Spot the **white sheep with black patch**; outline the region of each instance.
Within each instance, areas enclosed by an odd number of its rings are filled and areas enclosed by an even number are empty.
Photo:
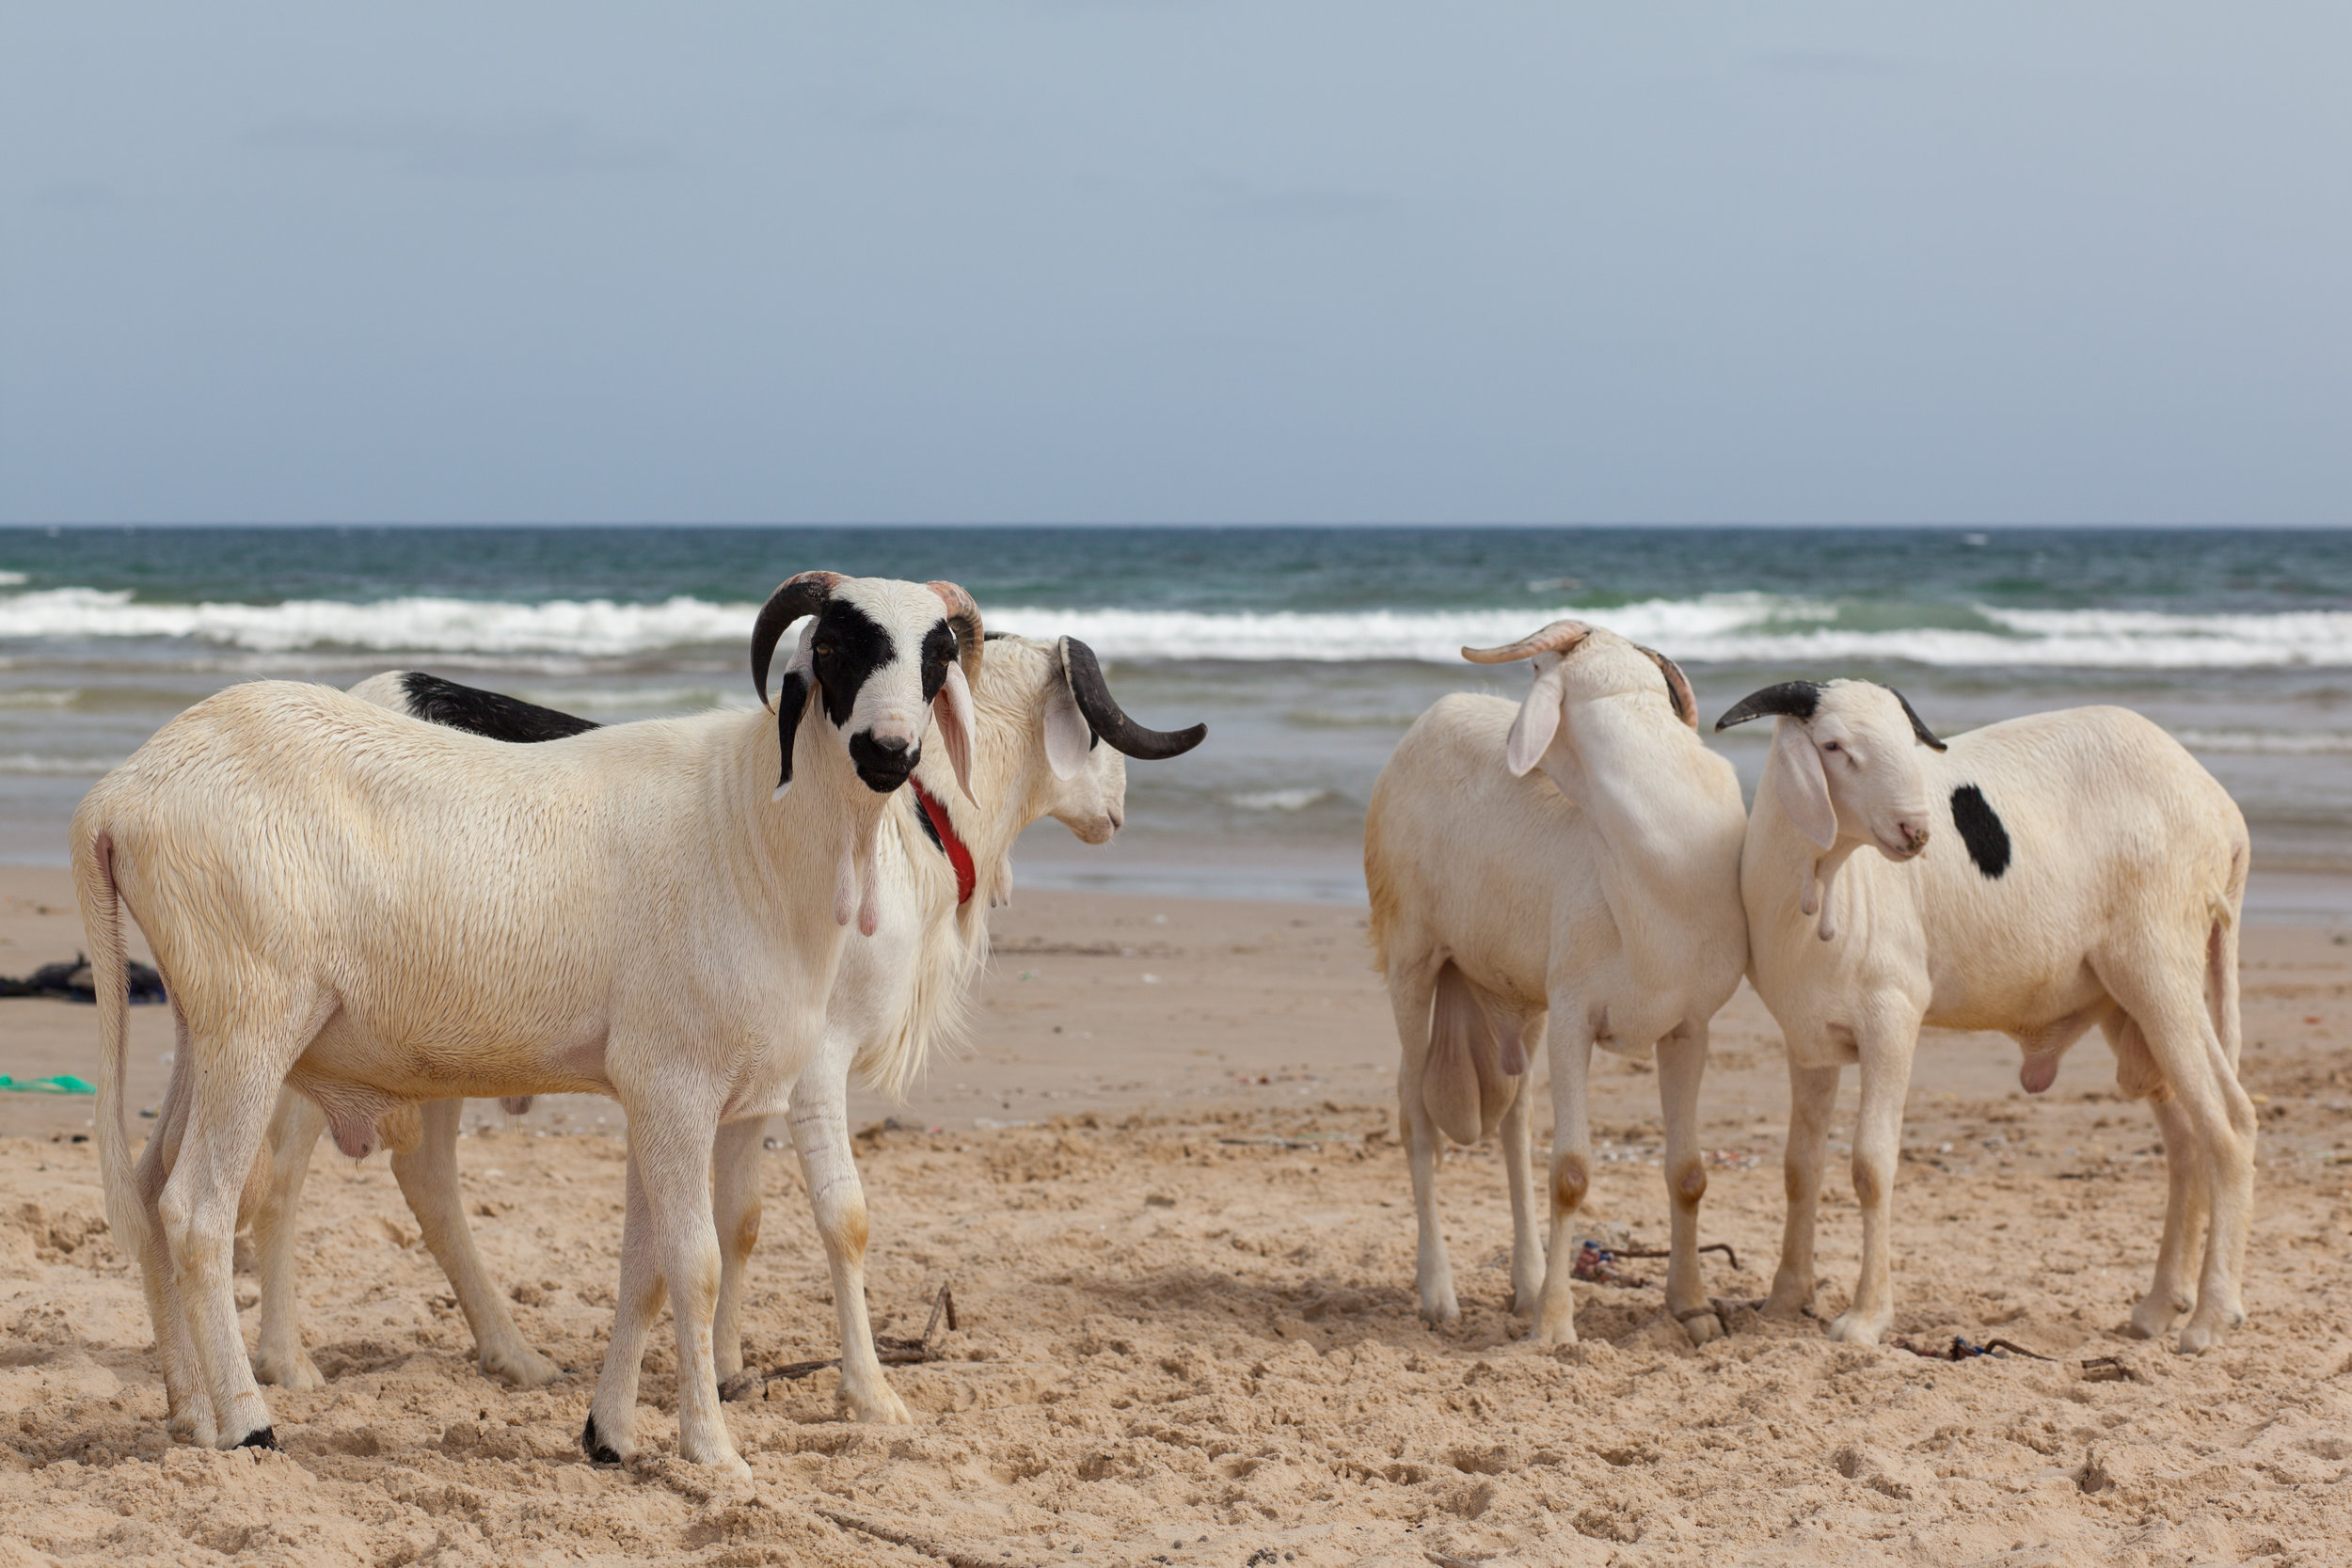
[[[572,1090],[613,1095],[628,1115],[631,1161],[623,1245],[625,1285],[649,1297],[666,1281],[677,1330],[680,1457],[745,1473],[720,1412],[710,1333],[721,1266],[710,1200],[712,1136],[737,1106],[777,1099],[818,1049],[847,926],[879,928],[875,832],[932,732],[966,786],[980,618],[961,588],[808,573],[779,586],[755,625],[751,662],[761,689],[776,643],[794,622],[806,621],[775,710],[616,726],[549,745],[514,746],[409,719],[327,688],[267,681],[230,688],[178,717],[85,797],[69,837],[101,1008],[98,1136],[117,1243],[140,1260],[165,1368],[172,1431],[218,1447],[274,1445],[270,1418],[244,1351],[231,1288],[230,1247],[239,1204],[282,1083],[318,1103],[346,1155],[415,1137],[414,1101]],[[123,1117],[125,906],[147,935],[172,999],[181,1036],[164,1109],[135,1172]],[[599,1421],[627,1429],[617,1396],[636,1376],[609,1354],[583,1441],[600,1458]]]
[[[1745,818],[1735,771],[1699,739],[1689,683],[1671,660],[1600,628],[1563,620],[1509,647],[1464,654],[1480,662],[1531,659],[1534,680],[1523,704],[1467,694],[1441,699],[1408,730],[1375,785],[1366,824],[1365,861],[1375,964],[1386,976],[1402,1050],[1398,1086],[1418,1214],[1417,1284],[1423,1316],[1448,1322],[1459,1313],[1433,1185],[1441,1137],[1468,1144],[1501,1132],[1514,1217],[1514,1311],[1536,1316],[1536,1338],[1573,1341],[1574,1226],[1592,1180],[1587,1085],[1593,1048],[1658,1061],[1672,1234],[1665,1304],[1698,1342],[1722,1333],[1706,1297],[1697,1259],[1697,1211],[1708,1181],[1697,1142],[1696,1105],[1712,1017],[1736,990],[1747,953],[1738,872]],[[1549,1266],[1536,1237],[1530,1187],[1530,1097],[1522,1091],[1532,1051],[1548,1043],[1554,1111]]]
[[[1136,723],[1112,696],[1092,650],[1074,638],[1050,643],[993,634],[973,692],[972,800],[963,800],[947,765],[929,754],[916,766],[912,790],[893,798],[878,831],[881,919],[877,934],[847,944],[828,1003],[824,1042],[789,1088],[789,1105],[748,1106],[718,1132],[714,1152],[714,1217],[723,1257],[713,1331],[715,1372],[724,1382],[742,1370],[741,1307],[746,1265],[760,1227],[759,1158],[770,1112],[786,1114],[828,1260],[843,1349],[840,1403],[857,1420],[905,1421],[905,1408],[886,1384],[872,1340],[863,1281],[866,1215],[847,1127],[847,1085],[852,1071],[883,1094],[901,1096],[935,1038],[958,1030],[970,982],[987,955],[985,910],[1009,899],[1011,846],[1024,827],[1050,815],[1087,844],[1107,843],[1124,821],[1125,760],[1172,758],[1201,741],[1203,725],[1167,734]],[[455,1155],[461,1101],[424,1105],[421,1144],[392,1158],[393,1172],[473,1331],[483,1368],[528,1387],[562,1374],[522,1338],[473,1244],[457,1187]],[[307,1100],[288,1090],[273,1123],[265,1192],[253,1219],[262,1303],[255,1367],[262,1379],[310,1387],[322,1381],[301,1348],[291,1241],[303,1174],[323,1124]],[[353,687],[354,694],[425,720],[510,742],[560,739],[598,728],[594,722],[418,672],[388,672]],[[648,1322],[625,1291],[615,1340],[642,1343]],[[611,1452],[633,1451],[631,1433],[599,1431]]]
[[[1872,1344],[1892,1322],[1888,1219],[1911,1064],[1920,1027],[2006,1032],[2025,1049],[2021,1084],[2038,1093],[2053,1082],[2059,1054],[2096,1023],[2115,1049],[2119,1089],[2152,1101],[2166,1145],[2171,1189],[2153,1287],[2131,1315],[2140,1335],[2164,1334],[2187,1311],[2178,1346],[2201,1352],[2244,1318],[2238,1283],[2251,1206],[2255,1112],[2239,1083],[2238,926],[2249,859],[2248,831],[2234,801],[2184,748],[2145,718],[2117,707],[2089,707],[2018,718],[1940,741],[1889,688],[1847,680],[1788,683],[1756,691],[1724,715],[1717,728],[1772,715],[1777,725],[1741,856],[1754,985],[1784,1030],[1793,1087],[1785,1171],[1788,1200],[1783,1252],[1768,1306],[1785,1314],[1808,1307],[1815,1290],[1813,1242],[1827,1126],[1841,1064],[1858,1062],[1862,1090],[1851,1172],[1863,1219],[1863,1264],[1851,1307],[1829,1326],[1832,1338]]]

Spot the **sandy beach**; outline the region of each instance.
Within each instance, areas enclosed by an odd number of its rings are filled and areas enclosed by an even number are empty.
[[[86,1098],[0,1097],[1,1563],[702,1561],[738,1563],[2152,1563],[2340,1561],[2352,1524],[2352,1070],[2343,1052],[2352,947],[2324,927],[2256,926],[2246,941],[2247,1076],[2266,1118],[2245,1329],[2197,1361],[2120,1332],[2153,1261],[2164,1190],[2151,1118],[2114,1096],[2103,1046],[2079,1047],[2046,1097],[2026,1099],[2005,1039],[1944,1035],[1922,1042],[1896,1208],[1899,1332],[1924,1345],[2001,1338],[2035,1354],[1949,1362],[1823,1342],[1818,1322],[1767,1323],[1753,1310],[1777,1254],[1784,1083],[1772,1022],[1745,990],[1720,1019],[1704,1105],[1711,1183],[1704,1213],[1708,1278],[1733,1332],[1693,1351],[1663,1315],[1655,1284],[1581,1286],[1577,1346],[1534,1347],[1507,1312],[1507,1202],[1492,1148],[1450,1153],[1440,1180],[1465,1317],[1434,1330],[1414,1315],[1410,1192],[1392,1112],[1393,1039],[1355,909],[1031,893],[996,917],[997,951],[966,1052],[938,1060],[910,1104],[860,1106],[877,1330],[914,1337],[943,1284],[959,1308],[935,1362],[893,1370],[916,1426],[863,1428],[834,1419],[832,1372],[775,1382],[728,1413],[755,1482],[727,1484],[670,1459],[673,1354],[658,1335],[644,1394],[651,1458],[630,1470],[591,1468],[575,1448],[615,1282],[624,1146],[609,1101],[551,1100],[517,1124],[477,1103],[460,1156],[476,1232],[527,1333],[575,1376],[525,1393],[487,1379],[384,1164],[318,1156],[302,1228],[308,1341],[328,1386],[271,1396],[283,1452],[222,1454],[172,1446],[135,1273],[107,1241]],[[833,1354],[828,1284],[788,1153],[771,1156],[748,1346],[762,1368]],[[1597,1069],[1594,1236],[1636,1247],[1664,1240],[1654,1074],[1608,1058]],[[73,946],[78,930],[63,872],[24,869],[0,879],[0,973]],[[89,1071],[92,1013],[63,1002],[0,1001],[1,1071]],[[1859,1236],[1836,1164],[1823,1220],[1821,1319],[1842,1307]],[[134,1101],[161,1091],[167,1019],[136,1014]],[[2122,1380],[2098,1382],[2082,1363],[2114,1356]]]

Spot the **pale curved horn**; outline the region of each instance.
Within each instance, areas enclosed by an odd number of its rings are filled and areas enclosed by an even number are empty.
[[[1635,643],[1636,648],[1657,665],[1667,685],[1670,702],[1677,717],[1695,731],[1698,726],[1694,695],[1684,673],[1676,662],[1656,650]]]
[[[948,619],[958,637],[958,657],[968,683],[977,683],[979,678],[985,637],[979,610],[968,593],[956,583],[945,580],[932,580],[924,584],[942,600],[948,611]]]
[[[755,624],[751,643],[751,663],[755,690],[764,708],[768,703],[767,679],[775,646],[785,630],[795,621],[821,610],[834,587],[844,578],[844,574],[827,571],[803,572],[780,584],[761,609]]]
[[[1470,661],[1484,664],[1496,664],[1524,659],[1549,650],[1566,654],[1590,636],[1594,628],[1582,621],[1565,619],[1550,624],[1533,634],[1510,644],[1487,649],[1461,648],[1461,657]]]

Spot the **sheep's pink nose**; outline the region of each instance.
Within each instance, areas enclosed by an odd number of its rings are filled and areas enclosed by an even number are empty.
[[[1930,839],[1930,828],[1923,822],[1905,820],[1897,824],[1907,853],[1915,855],[1922,851]]]

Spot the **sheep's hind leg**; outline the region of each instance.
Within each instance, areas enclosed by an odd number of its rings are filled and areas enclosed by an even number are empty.
[[[392,1155],[391,1167],[426,1245],[448,1278],[475,1339],[479,1363],[485,1371],[522,1387],[539,1387],[564,1376],[565,1370],[534,1350],[523,1337],[483,1262],[464,1213],[455,1154],[464,1104],[460,1098],[427,1101],[419,1108],[422,1133],[415,1149]]]
[[[1425,978],[1406,976],[1403,965],[1391,961],[1390,990],[1402,1053],[1398,1081],[1400,1114],[1408,1139],[1408,1160],[1417,1222],[1416,1282],[1421,1316],[1432,1324],[1458,1321],[1459,1310],[1438,1209],[1435,1181],[1437,1164],[1444,1139],[1422,1098],[1422,1077],[1429,1048],[1433,987]]]
[[[1500,1132],[1512,1207],[1513,1233],[1511,1266],[1514,1315],[1533,1318],[1539,1309],[1545,1257],[1535,1217],[1531,1164],[1533,1087],[1532,1064],[1543,1043],[1546,1016],[1538,1013],[1523,1026],[1523,1038],[1530,1069],[1520,1080],[1511,1104],[1501,1122]]]
[[[2187,1118],[2168,1091],[2152,1108],[2161,1134],[2167,1159],[2168,1198],[2164,1227],[2151,1287],[2131,1312],[2131,1330],[2139,1338],[2157,1338],[2171,1332],[2195,1307],[2195,1264],[2209,1220],[2209,1194],[2197,1143]]]
[[[1789,1063],[1790,1117],[1784,1151],[1785,1223],[1781,1254],[1765,1309],[1769,1316],[1794,1318],[1810,1309],[1816,1291],[1815,1245],[1817,1212],[1824,1168],[1827,1132],[1841,1070],[1837,1066],[1800,1067]]]
[[[266,1016],[308,1018],[308,1028],[272,1039],[273,1031],[226,1029],[213,1040],[199,1039],[190,1122],[198,1136],[183,1139],[177,1162],[163,1190],[160,1209],[173,1260],[175,1279],[206,1389],[212,1397],[217,1448],[276,1447],[270,1413],[256,1383],[238,1323],[233,1287],[232,1252],[239,1200],[260,1148],[284,1072],[326,1020],[315,1006],[267,1007],[262,997],[249,997],[245,1006]]]
[[[196,1060],[183,1020],[180,1022],[172,1073],[158,1118],[135,1170],[135,1198],[146,1213],[145,1236],[140,1257],[142,1281],[157,1339],[167,1401],[167,1432],[174,1438],[210,1449],[218,1434],[213,1405],[176,1278],[173,1254],[162,1216],[161,1200],[164,1188],[176,1167],[190,1104]]]
[[[296,1216],[309,1164],[327,1119],[323,1112],[304,1094],[281,1087],[266,1137],[267,1185],[250,1219],[261,1293],[258,1334],[251,1368],[258,1382],[298,1390],[321,1386],[326,1381],[303,1346],[294,1258]]]
[[[791,1133],[833,1281],[842,1354],[839,1401],[850,1417],[856,1421],[898,1424],[912,1422],[911,1414],[885,1377],[875,1349],[866,1294],[864,1263],[868,1233],[867,1212],[848,1134],[845,1081],[835,1072],[803,1073],[788,1116]]]
[[[1899,1015],[1891,1005],[1883,1005],[1883,1015],[1868,1019],[1858,1032],[1861,1092],[1851,1170],[1863,1224],[1861,1270],[1851,1305],[1827,1329],[1830,1339],[1874,1345],[1892,1323],[1891,1252],[1891,1197],[1900,1144],[1902,1118],[1918,1024],[1917,1015]]]
[[[1698,1258],[1698,1212],[1708,1181],[1697,1138],[1697,1101],[1708,1052],[1708,1025],[1702,1022],[1684,1025],[1657,1044],[1661,1104],[1665,1132],[1664,1175],[1670,1202],[1670,1251],[1665,1293],[1666,1306],[1695,1345],[1722,1337],[1724,1328],[1708,1302]]]
[[[1552,997],[1549,1017],[1563,1022],[1563,1031],[1549,1037],[1549,1051],[1554,1108],[1548,1261],[1534,1338],[1547,1343],[1573,1343],[1576,1339],[1573,1274],[1578,1249],[1574,1228],[1589,1188],[1592,1159],[1589,1124],[1588,1087],[1593,1041],[1582,1009],[1572,998]]]

